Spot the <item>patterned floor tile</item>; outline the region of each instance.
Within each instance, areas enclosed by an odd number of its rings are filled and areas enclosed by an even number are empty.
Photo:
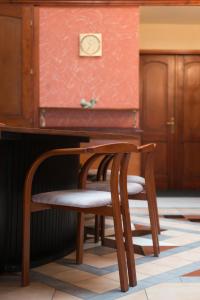
[[[194,271],[184,275],[182,276],[186,277],[200,277],[200,269],[195,271]]]
[[[142,292],[134,293],[134,297],[132,294],[130,295],[125,296],[119,299],[124,300],[148,300],[147,296],[145,291],[140,291]]]
[[[29,287],[20,288],[20,287],[12,291],[6,292],[0,292],[0,299],[5,300],[37,300],[52,300],[52,298],[55,292],[54,288],[49,287],[49,286],[38,283],[32,282]]]
[[[157,285],[153,287],[146,289],[148,300],[170,300],[199,300],[200,290],[200,282],[199,284],[187,283],[170,283],[164,284],[166,283],[158,285]]]
[[[61,265],[56,263],[50,263],[33,269],[35,271],[39,272],[43,274],[52,275],[54,275],[61,272],[66,272],[64,271],[70,270],[70,268],[66,266]]]
[[[153,257],[151,252],[152,248],[151,236],[147,230],[142,236],[134,237],[134,241],[141,246],[148,256],[135,255],[138,283],[136,287],[129,289],[128,293],[121,293],[120,289],[119,276],[117,264],[116,250],[111,248],[101,246],[100,242],[95,245],[93,237],[87,241],[84,246],[84,264],[80,265],[75,265],[75,252],[54,262],[32,269],[31,276],[31,285],[26,288],[20,288],[20,278],[19,274],[8,274],[0,276],[0,299],[5,300],[69,300],[107,300],[122,299],[127,300],[131,299],[138,300],[199,300],[200,288],[200,229],[199,224],[188,220],[174,219],[166,219],[161,216],[160,221],[161,227],[165,229],[160,236],[160,240],[161,250],[160,257]],[[194,215],[200,212],[200,206],[199,199],[174,199],[166,198],[165,200],[159,199],[159,210],[161,215],[165,214],[170,215]],[[149,218],[146,203],[136,203],[137,201],[131,201],[132,220],[135,222],[135,228],[147,228],[149,225]],[[113,233],[113,222],[109,217],[106,221],[106,233]],[[90,226],[94,223],[91,215],[90,222]]]
[[[71,267],[71,269],[64,272],[59,273],[52,275],[51,276],[64,282],[74,283],[78,282],[82,280],[91,280],[89,279],[94,277],[94,275],[93,274],[82,271],[76,269],[72,269]]]
[[[94,278],[93,278],[89,280],[79,281],[81,282],[76,283],[76,286],[78,286],[85,289],[89,290],[95,293],[99,293],[99,294],[110,291],[114,289],[119,289],[119,282],[117,282],[113,280],[111,280],[103,276],[102,277]]]
[[[76,297],[70,294],[65,293],[58,291],[56,291],[52,299],[53,300],[80,300],[83,298]]]

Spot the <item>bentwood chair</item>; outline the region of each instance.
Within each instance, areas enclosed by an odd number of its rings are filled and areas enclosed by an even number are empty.
[[[136,153],[141,153],[144,157],[144,177],[132,175],[127,175],[127,186],[128,196],[129,200],[146,200],[148,204],[148,208],[150,221],[152,238],[153,244],[153,250],[154,256],[158,256],[160,252],[158,236],[160,232],[160,226],[156,195],[154,173],[154,153],[156,145],[154,144],[147,144],[135,148],[133,152]],[[109,165],[113,159],[113,155],[108,155],[100,161],[98,169],[91,169],[89,173],[88,179],[90,179],[90,183],[88,183],[87,188],[92,190],[93,189],[106,190],[107,188],[106,179],[109,179],[110,175]],[[101,231],[101,236],[102,242],[104,238],[105,226],[105,218],[103,217],[95,216],[95,241],[97,242],[99,239],[99,234]]]
[[[77,264],[82,263],[83,259],[84,225],[84,214],[90,213],[102,216],[109,216],[113,217],[117,250],[117,254],[121,291],[127,291],[129,286],[136,286],[136,277],[134,255],[132,246],[131,227],[127,190],[127,171],[130,154],[135,148],[134,145],[126,143],[115,143],[94,147],[82,148],[57,149],[46,152],[37,158],[31,166],[26,176],[24,190],[23,219],[23,247],[22,270],[22,285],[26,287],[29,283],[30,255],[30,235],[31,213],[38,211],[46,210],[58,207],[63,209],[77,212],[78,221],[77,230],[77,237],[76,260]],[[86,163],[80,172],[80,176],[78,189],[55,191],[32,195],[32,185],[35,173],[43,162],[52,157],[70,155],[80,155],[83,154],[94,154],[90,162],[98,157],[103,157],[111,154],[113,158],[112,163],[110,179],[110,192],[104,191],[92,191],[86,189],[86,185],[88,173],[90,167],[90,163]],[[120,193],[117,191],[120,186]]]

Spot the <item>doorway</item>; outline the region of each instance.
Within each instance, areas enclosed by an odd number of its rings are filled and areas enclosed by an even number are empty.
[[[184,55],[151,54],[141,54],[140,65],[141,111],[141,126],[144,131],[142,138],[143,143],[155,142],[157,146],[155,165],[156,180],[158,188],[163,189],[196,189],[200,188],[200,162],[199,158],[200,148],[200,55]]]

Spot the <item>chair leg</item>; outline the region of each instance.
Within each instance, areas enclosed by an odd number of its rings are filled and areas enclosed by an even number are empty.
[[[84,222],[85,217],[83,212],[78,212],[77,219],[78,217],[77,224],[77,232],[76,249],[76,264],[82,264],[83,262],[83,254],[84,236]]]
[[[101,216],[100,219],[100,225],[101,231],[100,229],[101,237],[101,242],[102,246],[104,246],[105,232],[105,216]]]
[[[113,208],[114,229],[115,233],[116,244],[119,272],[121,291],[126,292],[128,289],[127,266],[126,263],[126,257],[124,244],[123,237],[123,233],[121,217],[120,208],[119,209]]]
[[[154,212],[157,224],[158,235],[159,234],[161,233],[160,225],[159,216],[157,202],[156,194],[154,193],[153,197],[152,195],[152,200],[154,208]]]
[[[154,203],[153,196],[149,194],[147,194],[148,204],[149,214],[151,227],[152,233],[153,248],[154,256],[158,257],[160,252],[159,242],[158,237],[158,225],[157,220],[155,214]]]
[[[125,242],[127,261],[128,270],[129,280],[129,284],[132,288],[133,287],[137,285],[136,272],[134,255],[134,251],[132,239],[131,221],[130,217],[129,208],[125,205],[122,204],[122,208],[123,224],[124,230]]]
[[[30,240],[30,228],[31,216],[30,207],[26,208],[25,206],[23,213],[23,232],[22,251],[22,283],[21,281],[22,286],[28,286],[30,282]]]
[[[100,216],[99,215],[95,215],[95,235],[94,242],[96,243],[100,242],[99,241],[100,233],[99,235],[100,229]]]

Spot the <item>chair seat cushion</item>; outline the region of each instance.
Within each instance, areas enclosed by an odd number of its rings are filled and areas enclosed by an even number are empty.
[[[109,191],[110,191],[110,185],[109,181],[97,181],[95,182],[91,182],[87,183],[87,189],[92,190]],[[127,186],[128,194],[130,195],[137,194],[143,191],[143,186],[140,184],[132,182],[127,182]]]
[[[140,184],[144,186],[145,184],[145,178],[140,176],[133,175],[129,175],[128,174],[127,179],[128,182],[132,182]]]
[[[34,202],[46,204],[58,205],[75,207],[82,208],[100,207],[108,205],[112,204],[111,203],[111,193],[106,191],[83,190],[79,190],[75,189],[77,190],[65,190],[49,192],[44,193],[36,194],[32,196],[32,201]]]
[[[144,186],[145,184],[145,178],[140,176],[132,175],[128,175],[127,177],[127,181],[130,182],[132,182],[140,184]],[[90,169],[88,173],[88,179],[92,180],[90,181],[94,181],[96,180],[97,170],[98,169]],[[107,179],[110,179],[111,174],[111,170],[108,169],[107,172]]]

